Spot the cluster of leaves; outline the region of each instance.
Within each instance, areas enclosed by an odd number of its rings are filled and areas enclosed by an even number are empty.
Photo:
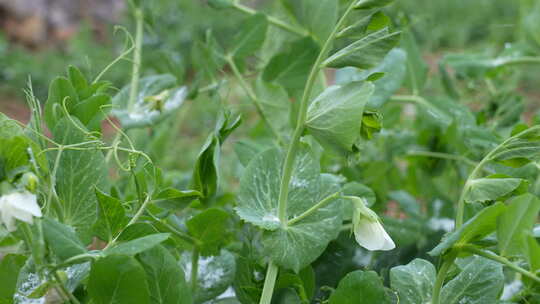
[[[0,303],[27,303],[52,301],[82,303],[333,303],[534,303],[540,299],[539,190],[540,126],[528,126],[522,116],[527,99],[515,90],[522,77],[518,64],[540,62],[535,26],[540,18],[536,3],[523,18],[523,39],[496,57],[462,54],[442,57],[438,73],[429,74],[411,28],[397,30],[395,17],[386,11],[389,0],[279,0],[268,11],[258,12],[233,0],[209,0],[207,4],[223,13],[234,9],[244,14],[234,39],[220,39],[208,31],[193,47],[192,57],[195,73],[188,84],[172,73],[140,77],[140,56],[145,6],[135,7],[137,28],[131,84],[116,92],[107,81],[90,81],[74,66],[51,83],[44,108],[28,93],[34,114],[26,127],[0,114],[0,196],[26,187],[36,194],[44,214],[31,225],[19,221],[17,231],[10,233],[0,226],[0,246],[8,253],[0,263]],[[177,161],[188,154],[183,146],[168,150],[178,141],[179,118],[188,104],[200,104],[216,111],[210,115],[214,126],[188,168],[179,173],[166,159]],[[357,197],[377,213],[398,248],[384,253],[361,249],[350,234],[360,220],[349,197]],[[234,181],[224,180],[224,161],[231,143],[234,151]],[[104,121],[118,129],[112,144],[102,136]],[[238,100],[250,104],[240,109],[257,117],[243,120],[230,109],[239,105]],[[35,173],[37,185],[30,188],[25,176]],[[108,113],[118,118],[121,128],[109,120]]]

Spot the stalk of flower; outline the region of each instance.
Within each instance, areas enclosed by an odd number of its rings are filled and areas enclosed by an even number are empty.
[[[41,217],[42,215],[41,210],[38,204],[36,195],[26,190],[20,191],[21,190],[9,193],[0,197],[0,218],[9,232],[16,231],[16,220],[18,220],[31,224],[33,223],[33,217]]]
[[[380,250],[387,251],[395,248],[395,244],[384,228],[381,224],[379,218],[376,213],[367,207],[364,199],[352,196],[345,197],[349,199],[354,203],[353,208],[354,212],[353,217],[353,230],[357,243],[361,246],[371,251]]]

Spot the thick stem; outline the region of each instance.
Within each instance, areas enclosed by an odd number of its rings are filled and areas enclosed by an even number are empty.
[[[300,36],[308,36],[309,32],[304,29],[287,23],[272,16],[267,15],[267,19],[269,23],[273,25],[289,32]],[[244,13],[251,15],[257,14],[257,11],[243,5],[235,2],[234,4],[234,8]]]
[[[278,271],[279,270],[277,265],[275,265],[271,260],[268,265],[267,272],[260,301],[259,304],[270,304],[271,302],[273,291],[277,277]]]
[[[538,283],[540,283],[540,278],[533,273],[529,271],[518,266],[507,259],[489,251],[479,249],[471,245],[463,245],[461,249],[472,253],[492,260],[498,262],[519,273],[533,280]]]
[[[198,272],[199,252],[196,246],[192,253],[191,264],[191,269],[190,278],[192,293],[195,294],[197,289],[198,283]]]
[[[307,81],[300,104],[298,113],[297,124],[284,161],[283,170],[280,186],[280,190],[278,204],[278,216],[282,226],[287,227],[287,202],[289,190],[289,185],[292,175],[293,166],[297,151],[300,139],[304,130],[307,113],[308,103],[316,80],[321,68],[321,64],[326,57],[333,43],[333,41],[337,33],[354,7],[354,0],[349,6],[341,18],[336,25],[323,46],[312,68]]]
[[[443,284],[446,277],[448,271],[452,265],[457,255],[453,254],[447,257],[446,257],[440,269],[439,270],[434,284],[432,298],[432,304],[440,304],[440,296]]]
[[[248,84],[243,76],[240,72],[232,56],[228,55],[226,59],[233,73],[238,80],[241,86],[248,96],[253,102],[259,115],[263,121],[269,128],[270,130],[276,138],[280,145],[284,143],[279,133],[271,123],[264,113],[263,108],[261,102]]]
[[[74,304],[80,304],[80,303],[76,297],[67,289],[59,276],[55,270],[53,273],[53,274],[55,281],[57,281],[58,286],[60,290],[68,300]]]

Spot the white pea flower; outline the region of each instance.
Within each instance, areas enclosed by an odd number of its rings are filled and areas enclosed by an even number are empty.
[[[42,216],[41,210],[38,204],[36,195],[26,191],[22,191],[20,192],[13,192],[0,197],[0,206],[1,220],[10,232],[16,230],[15,221],[17,219],[25,222],[31,224],[33,223],[33,216],[40,217]]]
[[[353,230],[357,243],[361,246],[371,251],[380,250],[386,251],[394,249],[395,245],[393,241],[381,224],[377,215],[372,210],[365,206],[363,199],[356,197],[348,197],[354,202]]]

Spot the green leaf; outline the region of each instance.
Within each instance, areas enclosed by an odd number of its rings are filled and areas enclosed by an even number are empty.
[[[398,293],[400,304],[427,304],[431,303],[431,299],[433,287],[436,277],[436,271],[434,266],[428,261],[421,259],[415,259],[407,265],[393,267],[390,271],[390,275],[391,287]]]
[[[288,95],[285,89],[281,86],[277,84],[264,81],[260,76],[256,81],[255,88],[257,96],[260,100],[263,112],[277,129],[281,131],[290,129],[289,117],[291,108],[291,103]]]
[[[527,162],[523,162],[523,160],[536,161],[540,159],[540,126],[536,125],[506,140],[503,145],[497,148],[497,150],[492,153],[490,160],[503,163],[511,161],[516,161],[523,165]]]
[[[418,44],[411,30],[406,30],[402,35],[401,45],[406,52],[407,57],[406,66],[407,71],[406,75],[405,84],[408,87],[414,92],[419,92],[423,89],[425,84],[427,80],[428,72],[428,67],[422,57],[419,49]]]
[[[88,144],[88,148],[96,147],[95,151],[91,149],[83,150],[67,150],[60,152],[55,152],[61,154],[56,177],[56,188],[59,200],[63,210],[63,219],[64,223],[73,226],[79,236],[84,241],[89,240],[90,229],[96,219],[97,209],[97,199],[94,192],[95,187],[102,188],[106,187],[108,171],[105,162],[105,158],[101,150],[98,150],[96,144]],[[72,144],[76,144],[87,141],[87,135],[83,133],[84,127],[80,125],[76,126],[67,118],[64,118],[57,123],[53,133],[55,141],[64,145]],[[51,157],[51,159],[56,159],[57,155]],[[76,118],[73,118],[76,124]]]
[[[268,22],[265,15],[258,13],[246,19],[241,26],[241,30],[239,31],[233,40],[232,49],[229,53],[237,59],[242,59],[255,53],[263,44],[265,39],[268,26]]]
[[[154,234],[148,235],[121,243],[115,246],[104,251],[105,254],[110,255],[135,255],[139,253],[143,252],[161,243],[169,238],[170,234],[168,233],[158,233]]]
[[[284,154],[276,149],[270,149],[254,158],[245,170],[240,182],[240,187],[238,199],[237,213],[242,219],[266,230],[263,236],[263,243],[269,256],[279,265],[297,272],[317,258],[331,240],[337,237],[341,223],[341,202],[332,201],[309,216],[290,226],[282,227],[278,215],[278,200],[280,179]],[[287,213],[290,219],[301,214],[323,199],[339,190],[339,186],[334,183],[334,179],[327,175],[320,175],[319,164],[307,147],[302,147],[297,155],[294,163],[288,198]]]
[[[95,192],[98,202],[97,219],[93,227],[94,233],[104,241],[111,241],[127,224],[129,220],[125,214],[125,210],[120,200],[104,193],[96,188]]]
[[[525,194],[512,199],[507,202],[508,207],[506,212],[499,218],[497,230],[498,243],[498,247],[500,255],[505,256],[526,255],[526,248],[523,247],[526,241],[527,236],[532,232],[533,225],[536,223],[540,209],[540,200],[535,196],[531,194]]]
[[[85,253],[87,252],[85,247],[81,241],[80,241],[72,227],[58,222],[56,220],[45,217],[43,220],[43,232],[45,240],[52,252],[62,260],[65,260],[73,256]]]
[[[357,270],[346,275],[339,283],[338,287],[332,294],[329,299],[329,304],[363,304],[384,303],[388,300],[381,280],[375,271],[365,271]]]
[[[63,77],[56,77],[51,83],[49,87],[48,96],[47,100],[45,104],[44,113],[44,119],[49,129],[51,130],[55,128],[57,122],[61,120],[65,115],[63,108],[64,102],[74,104],[72,103],[77,103],[78,99],[75,89],[71,83],[67,78]]]
[[[191,188],[201,193],[204,198],[211,198],[217,191],[219,184],[220,152],[221,146],[226,139],[241,123],[241,119],[239,116],[233,117],[230,113],[226,112],[220,114],[214,132],[210,134],[200,151],[194,167],[191,183]]]
[[[288,89],[302,89],[307,80],[307,77],[319,53],[319,48],[315,42],[310,38],[306,37],[292,42],[286,50],[275,55],[266,66],[263,73],[263,80],[269,82],[275,82]]]
[[[190,218],[186,223],[190,235],[200,241],[199,248],[201,255],[205,256],[212,255],[217,255],[222,247],[227,244],[229,240],[231,228],[229,223],[230,217],[228,213],[222,210],[215,208],[210,208]]]
[[[342,154],[346,154],[353,151],[353,146],[360,136],[361,120],[364,111],[364,107],[373,92],[373,86],[371,83],[354,82],[341,86],[332,86],[328,88],[315,99],[309,106],[306,121],[306,127],[309,133],[313,135],[324,147],[338,152]]]
[[[17,278],[19,277],[19,273],[21,269],[24,265],[27,258],[25,256],[16,254],[9,254],[4,256],[0,262],[0,282],[3,282],[0,285],[0,303],[6,304],[13,303],[13,299],[17,284]]]
[[[12,175],[19,171],[20,167],[28,166],[30,159],[28,151],[30,141],[24,134],[24,132],[22,128],[16,121],[9,118],[2,113],[0,113],[0,164],[0,179],[4,174],[9,178],[14,178]]]
[[[227,250],[222,250],[220,255],[200,258],[198,264],[197,289],[196,293],[194,296],[194,303],[202,303],[218,296],[227,290],[234,280],[236,268],[235,256]],[[191,271],[191,253],[187,253],[182,256],[185,266],[185,271],[188,275]]]
[[[394,1],[392,0],[359,0],[355,5],[355,9],[369,9],[380,8],[388,5]]]
[[[384,104],[396,91],[400,89],[406,75],[406,67],[405,63],[407,54],[401,49],[393,49],[386,55],[381,63],[372,69],[362,71],[351,67],[340,69],[336,72],[336,84],[344,84],[353,81],[360,81],[369,80],[372,74],[383,73],[382,77],[376,79],[372,81],[375,87],[374,91],[369,100],[368,106],[378,108]]]
[[[526,249],[526,258],[529,265],[530,270],[534,273],[538,273],[537,272],[540,268],[540,245],[536,239],[536,238],[531,235],[527,235],[525,239],[525,243],[524,246]]]
[[[324,66],[335,68],[341,68],[351,66],[363,69],[368,69],[376,66],[399,41],[400,33],[398,32],[390,32],[388,28],[385,28],[369,34],[363,38],[350,44],[344,48],[339,50],[326,59],[323,63]]]
[[[138,261],[133,257],[121,255],[111,255],[100,259],[93,263],[91,269],[87,287],[88,293],[93,303],[98,304],[124,303],[143,304],[147,304],[151,303],[149,286],[147,282],[146,274],[144,269]]]
[[[317,1],[309,0],[283,0],[281,1],[289,12],[296,17],[297,22],[307,29],[310,35],[312,35],[322,45],[326,40],[332,31],[337,21],[338,16],[339,2],[332,0],[321,0]]]
[[[483,238],[496,230],[497,220],[502,213],[506,211],[506,207],[503,203],[499,202],[491,206],[484,208],[457,230],[452,232],[444,238],[439,245],[429,252],[430,255],[435,256],[441,255],[454,246],[463,245]]]
[[[484,178],[477,178],[469,181],[469,186],[465,195],[465,201],[470,203],[481,202],[494,201],[510,193],[518,188],[524,180],[517,178],[499,178],[495,175]]]
[[[158,193],[153,199],[159,207],[170,210],[181,210],[185,208],[194,200],[203,196],[200,192],[192,190],[179,190],[172,188],[167,188]]]
[[[150,303],[157,304],[192,304],[192,298],[191,291],[185,280],[185,275],[182,269],[173,256],[165,247],[159,245],[139,254],[137,258],[140,263],[145,270],[150,292]]]
[[[125,86],[119,93],[115,95],[112,101],[114,107],[112,113],[118,118],[125,129],[143,127],[154,125],[176,111],[183,103],[187,95],[187,87],[176,87],[177,80],[173,75],[167,74],[148,76],[139,80],[139,92],[133,105],[129,105],[129,97],[131,85]]]
[[[450,304],[458,304],[462,303],[473,304],[496,303],[503,288],[504,284],[504,276],[502,270],[502,265],[494,261],[482,257],[474,256],[463,261],[460,266],[461,272],[444,286],[441,292],[441,303]]]

